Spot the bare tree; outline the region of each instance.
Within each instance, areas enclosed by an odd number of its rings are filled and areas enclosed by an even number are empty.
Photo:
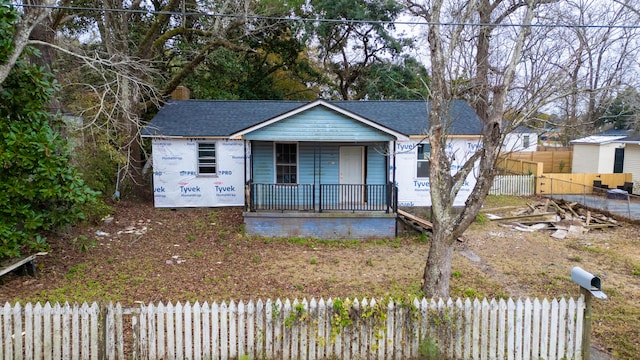
[[[54,4],[56,0],[34,0],[32,1],[24,1],[23,3],[27,5],[37,4],[39,7],[30,8],[29,12],[23,10],[21,17],[15,26],[13,40],[13,50],[7,60],[0,65],[0,85],[4,82],[11,71],[22,54],[24,49],[28,44],[30,36],[34,30],[51,12],[50,6]]]
[[[603,103],[623,84],[636,78],[632,76],[625,80],[624,74],[636,74],[638,51],[637,29],[631,25],[637,23],[637,12],[625,10],[623,6],[612,7],[595,0],[562,1],[552,0],[406,0],[406,4],[411,13],[424,19],[428,24],[427,36],[431,68],[429,128],[427,138],[431,146],[430,180],[433,221],[433,237],[423,277],[423,291],[429,296],[447,296],[455,238],[460,236],[476,217],[490,189],[495,173],[494,166],[506,134],[544,108],[564,108],[570,118],[596,120]],[[463,98],[469,101],[484,124],[481,150],[466,155],[466,163],[455,175],[450,172],[451,161],[446,152],[448,123],[455,121],[449,114],[450,102],[456,98]],[[463,209],[453,210],[453,201],[467,178],[476,181]]]
[[[427,137],[431,147],[430,170],[433,234],[424,272],[422,289],[427,296],[448,297],[449,283],[455,241],[475,219],[490,189],[495,173],[495,165],[505,134],[504,114],[508,109],[508,95],[515,80],[518,67],[523,61],[523,53],[531,34],[531,24],[536,11],[542,3],[538,0],[518,1],[496,0],[456,1],[436,0],[420,2],[410,0],[406,3],[410,11],[428,22],[428,39],[431,69],[429,127]],[[453,120],[450,110],[452,100],[462,95],[469,99],[484,124],[484,133],[480,150],[467,155],[466,162],[456,173],[451,173],[451,159],[446,152],[449,126]],[[453,200],[477,166],[477,172],[474,187],[463,208],[458,211],[453,208]],[[463,73],[470,81],[457,82]],[[509,21],[521,26],[505,26]],[[465,89],[459,88],[457,84],[463,84]]]
[[[76,99],[77,105],[66,103],[66,110],[84,118],[84,127],[91,133],[107,134],[108,142],[119,152],[120,176],[142,185],[143,148],[139,134],[144,122],[142,115],[152,107],[156,107],[213,51],[221,47],[251,51],[238,40],[250,35],[260,24],[247,25],[247,12],[251,10],[248,1],[214,1],[168,0],[150,2],[134,1],[108,0],[93,2],[94,8],[74,10],[58,9],[54,17],[68,19],[69,23],[55,21],[58,38],[45,41],[34,39],[29,43],[38,46],[52,48],[64,55],[68,72],[61,81],[69,97]],[[91,29],[97,29],[96,37],[90,38]],[[212,16],[208,14],[233,14],[230,16]],[[85,39],[82,43],[75,40],[79,35]]]
[[[569,60],[554,64],[564,71],[566,77],[563,100],[560,107],[566,120],[565,127],[567,141],[585,131],[589,131],[600,117],[607,103],[613,100],[617,92],[630,85],[637,86],[637,58],[640,46],[638,29],[626,25],[638,24],[638,14],[629,10],[629,8],[615,3],[605,3],[595,0],[568,1],[555,8],[549,16],[568,26],[564,28],[556,28],[551,35],[564,50],[562,57]]]

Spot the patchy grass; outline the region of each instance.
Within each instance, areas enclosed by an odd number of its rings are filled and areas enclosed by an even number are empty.
[[[149,205],[122,202],[117,205],[113,223],[74,229],[71,234],[51,237],[51,253],[47,256],[38,258],[39,278],[20,277],[12,274],[3,277],[0,286],[0,302],[67,302],[118,301],[127,306],[142,302],[247,300],[273,298],[377,298],[390,296],[399,299],[422,295],[421,280],[429,246],[430,236],[410,234],[383,241],[324,241],[304,238],[268,239],[247,237],[242,231],[241,209],[186,209],[177,211],[154,209]],[[593,342],[609,350],[616,359],[634,359],[640,345],[640,251],[639,226],[627,224],[613,229],[596,230],[574,239],[558,240],[551,238],[547,232],[522,233],[501,227],[490,220],[474,223],[464,235],[464,242],[458,242],[453,264],[450,293],[452,297],[525,298],[579,297],[579,288],[569,280],[571,267],[579,266],[602,277],[603,291],[610,297],[605,301],[594,301]],[[536,199],[489,196],[485,208],[524,206]],[[142,223],[149,229],[142,235],[117,233],[131,226],[140,228]],[[79,238],[93,246],[80,246],[70,240]],[[113,235],[100,237],[94,235],[98,229]]]
[[[488,209],[493,208],[512,206],[520,207],[525,206],[529,203],[537,201],[535,198],[518,197],[501,195],[488,195],[483,207]]]

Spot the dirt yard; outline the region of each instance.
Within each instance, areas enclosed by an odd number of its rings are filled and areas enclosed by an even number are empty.
[[[428,249],[428,238],[408,233],[399,238],[386,241],[317,241],[306,239],[272,239],[250,238],[243,235],[241,209],[154,209],[150,203],[119,202],[111,219],[101,224],[75,228],[67,233],[49,238],[51,248],[48,255],[38,257],[39,277],[33,278],[10,274],[0,279],[0,302],[47,302],[118,301],[128,306],[141,302],[248,300],[272,298],[373,297],[419,295],[420,281]],[[560,240],[552,238],[549,231],[523,232],[500,226],[495,222],[484,220],[470,227],[458,246],[454,261],[451,297],[536,297],[540,298],[577,297],[580,289],[570,281],[570,270],[577,265],[600,276],[608,301],[594,301],[593,337],[596,344],[617,359],[637,359],[640,339],[640,226],[623,223],[619,227],[597,230]],[[493,198],[486,206],[499,206],[504,199]],[[522,206],[534,199],[517,200]]]

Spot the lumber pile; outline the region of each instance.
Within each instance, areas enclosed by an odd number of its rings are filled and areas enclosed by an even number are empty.
[[[617,221],[609,216],[586,209],[579,203],[547,199],[543,201],[523,207],[506,207],[481,210],[491,221],[496,221],[502,226],[519,231],[529,232],[546,230],[551,232],[551,236],[558,239],[563,239],[570,236],[582,234],[592,229],[602,229],[620,225]]]

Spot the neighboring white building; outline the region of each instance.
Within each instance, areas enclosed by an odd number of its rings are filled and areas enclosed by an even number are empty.
[[[620,132],[610,132],[590,136],[573,140],[569,143],[573,146],[572,173],[618,173],[629,172],[624,170],[625,149],[625,145],[622,141],[628,136]]]
[[[517,152],[533,152],[537,151],[538,135],[534,130],[524,126],[520,126],[510,133],[505,136],[505,140],[502,149],[502,153]]]
[[[640,193],[640,135],[633,135],[621,140],[621,143],[624,144],[624,173],[631,173],[634,185],[633,189],[633,193],[636,194]]]

